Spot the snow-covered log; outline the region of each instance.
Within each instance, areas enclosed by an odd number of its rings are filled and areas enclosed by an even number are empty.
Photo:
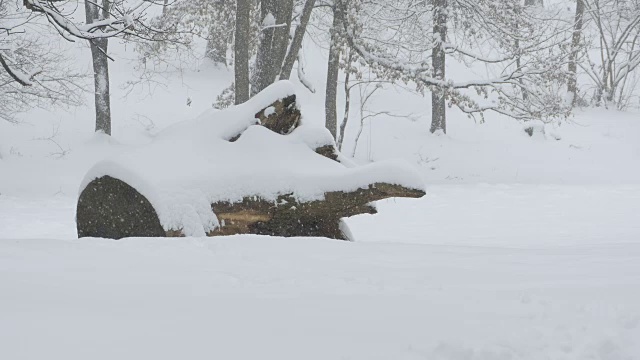
[[[86,176],[81,187],[77,207],[77,228],[79,237],[103,237],[107,238],[171,236],[211,236],[246,233],[285,236],[320,236],[339,239],[349,239],[349,232],[341,218],[375,211],[370,202],[392,197],[422,197],[424,193],[421,179],[410,166],[393,163],[377,163],[355,167],[337,151],[331,134],[325,129],[307,125],[297,105],[291,83],[280,80],[245,103],[222,111],[211,110],[198,118],[171,126],[159,134],[152,143],[122,153],[95,165]]]

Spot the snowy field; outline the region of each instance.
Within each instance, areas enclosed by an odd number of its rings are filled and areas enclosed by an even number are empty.
[[[74,199],[58,195],[47,200],[0,197],[0,285],[0,357],[4,359],[258,359],[440,359],[444,360],[575,359],[630,360],[640,356],[640,186],[478,185],[438,185],[429,187],[427,197],[418,201],[391,200],[377,204],[381,214],[361,216],[348,220],[357,242],[302,238],[291,239],[248,236],[179,239],[75,240]]]
[[[416,121],[383,116],[366,123],[355,155],[358,163],[399,158],[416,166],[426,183],[427,196],[419,200],[394,199],[378,203],[379,214],[358,216],[347,220],[356,242],[301,238],[290,239],[250,236],[175,239],[77,240],[74,217],[78,188],[89,167],[114,151],[149,141],[161,129],[180,120],[196,117],[231,79],[230,72],[203,64],[170,80],[167,89],[125,97],[121,85],[130,78],[130,65],[123,61],[113,63],[114,138],[94,137],[91,107],[52,112],[37,110],[23,116],[25,123],[17,126],[0,123],[0,360],[173,359],[245,359],[606,360],[640,360],[640,114],[600,110],[581,110],[561,127],[546,127],[544,135],[527,136],[518,122],[495,117],[480,125],[452,111],[446,136],[428,134],[428,99],[387,90],[371,103],[401,113],[414,113]],[[322,124],[322,88],[315,95],[300,92],[305,120]],[[345,154],[352,153],[359,118],[347,128]],[[319,86],[326,74],[319,70],[308,75]],[[306,54],[312,59],[320,50],[309,48]]]

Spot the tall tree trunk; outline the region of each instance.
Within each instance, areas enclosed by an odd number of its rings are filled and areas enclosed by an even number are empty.
[[[344,142],[344,136],[349,117],[350,105],[351,96],[350,95],[350,76],[351,72],[347,70],[346,72],[344,85],[345,97],[345,102],[343,119],[339,129],[339,135],[337,139],[337,144],[338,150],[342,151],[342,147]],[[347,61],[347,66],[351,65],[353,57],[353,52],[348,50]]]
[[[290,78],[292,69],[302,45],[303,40],[316,0],[306,0],[301,16],[300,22],[297,26],[282,68],[279,78],[282,80],[286,80]]]
[[[333,23],[331,31],[331,42],[329,51],[328,66],[326,85],[325,110],[325,125],[335,139],[337,138],[337,91],[339,70],[340,48],[338,41],[339,39],[340,14],[338,7],[334,7],[334,14]]]
[[[237,0],[235,32],[234,60],[235,82],[235,105],[246,102],[250,97],[249,53],[250,21],[251,0]]]
[[[261,23],[260,40],[256,57],[254,78],[252,79],[251,94],[252,96],[258,93],[268,86],[274,80],[269,80],[273,65],[272,48],[275,29],[274,24],[265,23],[266,18],[271,16],[275,20],[277,0],[261,0],[260,4],[261,8],[260,14],[261,18]]]
[[[271,82],[274,82],[279,77],[287,51],[289,47],[290,33],[293,14],[293,10],[294,4],[293,0],[278,0],[278,4],[276,21],[279,26],[275,29],[272,49],[273,65],[270,76]]]
[[[447,30],[447,0],[434,0],[434,6],[433,15],[434,25],[433,30],[436,43],[432,50],[432,56],[433,78],[440,80],[445,80],[445,64],[446,56],[443,44],[446,40]],[[432,121],[430,131],[433,133],[440,130],[446,133],[446,89],[443,87],[436,87],[432,92]]]
[[[571,94],[571,105],[574,106],[576,102],[577,92],[577,61],[581,38],[583,25],[584,7],[583,0],[577,0],[575,16],[574,29],[572,38],[571,51],[568,64],[569,76],[567,87],[568,93]]]
[[[97,132],[101,131],[108,135],[111,135],[111,122],[109,81],[108,60],[107,52],[108,44],[108,38],[90,40],[90,44],[94,74],[95,100],[96,123],[95,130]],[[94,0],[86,0],[85,5],[86,19],[88,24],[109,18],[109,8],[110,4],[109,0],[102,0],[99,7]]]
[[[256,72],[252,89],[251,89],[253,96],[274,82],[280,73],[281,68],[287,51],[289,40],[289,31],[291,22],[293,7],[293,0],[261,0],[261,16],[263,20],[263,28],[261,32],[260,42],[256,59]],[[264,24],[264,20],[270,14],[275,21],[275,24]]]

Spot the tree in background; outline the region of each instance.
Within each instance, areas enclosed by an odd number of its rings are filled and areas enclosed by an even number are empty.
[[[91,49],[94,78],[94,96],[96,120],[95,131],[111,135],[111,115],[108,52],[108,37],[89,39]],[[108,20],[110,16],[110,0],[103,0],[100,2],[94,2],[94,0],[85,0],[85,6],[86,18],[87,24],[92,24]]]
[[[36,107],[46,108],[52,105],[66,105],[73,106],[82,104],[82,93],[84,84],[82,74],[72,69],[68,58],[61,54],[61,50],[56,48],[56,42],[46,41],[42,33],[43,17],[26,10],[20,12],[21,6],[18,1],[0,1],[0,66],[0,119],[12,122],[17,122],[16,114]]]
[[[547,13],[528,11],[516,0],[500,1],[435,0],[430,3],[414,4],[409,1],[386,5],[374,0],[362,0],[360,15],[355,14],[351,8],[346,6],[345,32],[352,48],[377,72],[388,79],[415,83],[419,91],[430,90],[432,99],[432,132],[441,131],[446,132],[446,103],[472,116],[491,111],[522,120],[553,118],[566,115],[567,111],[562,105],[562,97],[549,91],[550,82],[563,82],[567,55],[561,48],[569,39],[570,33],[562,21],[557,21]],[[470,68],[481,66],[492,76],[469,81],[456,81],[446,74],[446,58],[451,58]],[[353,27],[361,27],[362,35],[356,36]],[[344,5],[344,0],[337,0]]]
[[[94,72],[96,120],[96,130],[111,135],[111,127],[108,64],[108,39],[112,37],[141,37],[143,33],[136,30],[147,30],[147,33],[155,31],[145,24],[145,15],[149,8],[157,4],[153,1],[144,1],[130,2],[123,0],[85,0],[86,23],[76,23],[72,19],[73,10],[64,10],[68,6],[75,10],[74,3],[66,0],[23,0],[23,6],[32,13],[32,16],[41,16],[45,18],[58,34],[68,41],[79,39],[90,41]]]
[[[640,1],[595,0],[582,0],[584,11],[589,20],[595,34],[597,52],[587,53],[587,61],[579,63],[580,67],[589,77],[595,86],[593,102],[596,106],[614,104],[620,109],[625,107],[632,92],[636,85],[633,80],[634,71],[640,67]]]

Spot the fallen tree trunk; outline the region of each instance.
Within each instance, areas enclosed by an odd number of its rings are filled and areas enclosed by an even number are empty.
[[[250,234],[292,237],[298,236],[323,237],[345,240],[350,240],[341,223],[342,218],[362,214],[376,214],[376,209],[369,203],[392,197],[420,197],[424,195],[423,191],[387,184],[373,184],[369,188],[346,192],[332,192],[325,194],[325,199],[307,202],[300,202],[288,195],[281,196],[275,201],[269,201],[255,197],[248,197],[239,202],[222,202],[212,204],[212,209],[218,218],[221,226],[207,233],[208,236]],[[154,209],[146,198],[121,180],[106,175],[91,182],[82,193],[78,202],[77,213],[78,237],[96,237],[118,239],[128,237],[184,237],[182,229],[174,229],[164,230]]]
[[[209,205],[218,223],[208,229],[203,223],[203,235],[214,236],[240,234],[251,234],[281,236],[307,236],[349,240],[349,233],[341,219],[347,217],[365,213],[372,214],[377,213],[371,202],[393,197],[420,197],[424,195],[423,190],[395,184],[375,181],[338,191],[326,191],[321,200],[301,201],[292,193],[283,192],[274,199],[268,200],[251,192],[237,201],[219,201]],[[177,237],[194,234],[181,226],[170,225],[159,216],[157,199],[147,198],[143,194],[154,194],[148,190],[142,191],[107,171],[107,175],[97,176],[87,183],[79,197],[77,207],[77,228],[79,237],[97,237],[118,239],[126,237]],[[286,138],[300,125],[301,115],[295,104],[295,94],[278,99],[269,106],[255,113],[255,117],[260,125]],[[345,166],[334,163],[340,159],[335,145],[320,141],[311,141],[316,145],[303,148],[306,156],[317,164],[313,157],[321,156],[333,161],[322,160],[318,163],[331,169]],[[227,142],[237,142],[248,128],[235,135],[225,137]],[[199,206],[197,219],[202,220],[203,209]],[[142,176],[150,176],[144,170],[140,169]],[[253,136],[243,142],[256,141]],[[196,209],[195,205],[186,204],[188,208]],[[276,163],[282,159],[272,159]],[[212,154],[213,159],[220,158]]]

